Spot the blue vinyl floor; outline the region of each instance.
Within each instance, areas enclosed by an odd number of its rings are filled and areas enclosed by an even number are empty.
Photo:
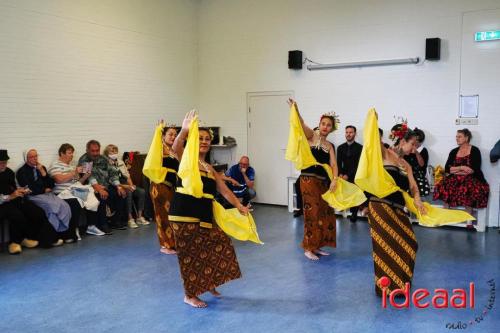
[[[82,242],[48,250],[39,249],[25,250],[19,257],[0,252],[0,332],[221,332],[448,332],[498,332],[500,324],[500,302],[497,291],[486,283],[493,279],[498,287],[500,283],[500,236],[495,228],[486,233],[469,233],[462,229],[431,229],[414,226],[419,244],[413,288],[444,289],[466,288],[472,280],[476,285],[475,309],[418,309],[412,306],[408,309],[381,308],[381,299],[375,295],[369,228],[365,219],[353,224],[343,218],[338,218],[337,249],[331,249],[332,255],[315,262],[306,260],[299,246],[303,231],[302,220],[293,218],[284,207],[256,206],[254,213],[261,238],[266,244],[262,246],[251,243],[234,242],[244,278],[219,287],[224,297],[218,300],[207,294],[201,297],[209,303],[208,309],[194,309],[182,303],[183,291],[176,257],[160,254],[154,224],[135,230],[117,231],[112,236],[84,238]],[[485,306],[495,297],[493,308],[481,317]],[[462,329],[447,329],[447,323],[453,323]],[[479,322],[470,324],[477,317]]]

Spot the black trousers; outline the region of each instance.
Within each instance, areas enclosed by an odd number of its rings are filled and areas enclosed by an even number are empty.
[[[126,225],[127,220],[126,207],[126,199],[119,196],[115,187],[111,186],[107,189],[108,193],[108,197],[104,199],[100,197],[99,193],[94,193],[99,201],[99,204],[97,212],[93,212],[87,211],[87,217],[88,225],[96,225],[100,230],[109,228],[106,212],[106,205],[114,212],[114,214],[111,219],[111,224],[114,226],[121,226]]]
[[[304,209],[303,208],[303,205],[302,196],[300,188],[300,176],[296,181],[294,185],[295,189],[296,197],[296,207],[300,210]]]
[[[5,218],[9,220],[9,238],[11,243],[21,243],[23,239],[27,238],[29,239],[38,240],[41,247],[50,247],[59,237],[57,233],[49,222],[43,210],[28,200],[22,198],[18,198],[14,200],[0,205],[0,218]]]

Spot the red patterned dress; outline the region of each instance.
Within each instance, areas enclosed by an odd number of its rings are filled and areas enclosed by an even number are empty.
[[[488,183],[482,181],[473,174],[467,175],[461,175],[449,174],[443,181],[436,185],[433,197],[434,200],[441,200],[448,204],[450,207],[465,206],[475,208],[483,208],[487,207],[489,192],[489,187]],[[452,167],[465,166],[471,167],[471,159],[470,154],[461,158],[457,156],[451,165]]]

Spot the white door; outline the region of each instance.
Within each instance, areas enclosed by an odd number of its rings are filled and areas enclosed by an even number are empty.
[[[288,199],[287,184],[287,178],[290,174],[290,163],[285,160],[285,151],[288,139],[289,123],[289,108],[287,104],[287,99],[293,97],[293,92],[280,92],[248,93],[248,152],[250,160],[250,164],[255,170],[255,188],[258,196],[253,200],[258,203],[262,203],[280,205],[287,205]]]

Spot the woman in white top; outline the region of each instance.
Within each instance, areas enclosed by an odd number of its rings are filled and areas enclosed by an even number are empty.
[[[60,158],[51,165],[48,171],[49,175],[54,179],[55,184],[53,191],[56,195],[69,188],[74,184],[78,182],[83,183],[87,180],[90,175],[90,170],[83,170],[83,167],[79,166],[80,167],[71,166],[70,164],[73,159],[74,148],[70,143],[65,143],[60,146],[58,153]],[[65,241],[69,243],[77,240],[81,240],[78,229],[80,216],[82,211],[82,208],[77,198],[72,198],[68,199],[63,199],[70,205],[72,216],[70,221],[70,225],[74,226],[75,234],[65,240]],[[87,232],[96,235],[103,235],[105,234],[94,225],[88,227]]]

